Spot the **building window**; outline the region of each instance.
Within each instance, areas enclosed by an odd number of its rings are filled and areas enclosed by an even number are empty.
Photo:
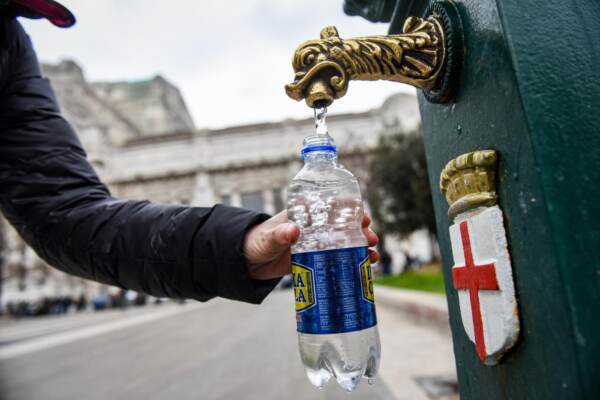
[[[253,210],[259,212],[263,212],[264,208],[262,193],[260,192],[247,192],[241,194],[241,199],[242,207]]]
[[[225,205],[231,205],[231,195],[227,194],[223,195],[222,194],[220,202]]]
[[[282,189],[278,188],[274,189],[273,190],[273,202],[275,210],[275,212],[279,212],[283,210],[284,210],[285,206],[283,196]]]

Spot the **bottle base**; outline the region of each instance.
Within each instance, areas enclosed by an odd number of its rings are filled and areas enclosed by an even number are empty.
[[[320,335],[299,333],[299,348],[302,362],[309,380],[316,387],[321,388],[334,377],[340,386],[349,391],[353,391],[364,377],[371,383],[377,374],[381,355],[380,343],[377,325],[364,330],[340,334],[326,334]]]
[[[340,376],[336,376],[337,383],[344,389],[349,392],[354,391],[358,386],[362,378],[366,379],[369,385],[374,384],[374,378],[368,376],[360,371],[352,373],[346,373]],[[323,389],[325,385],[329,382],[334,374],[330,373],[327,369],[322,369],[317,371],[306,368],[306,374],[312,385],[319,389]]]

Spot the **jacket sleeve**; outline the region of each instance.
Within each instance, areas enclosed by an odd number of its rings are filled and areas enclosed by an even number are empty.
[[[126,201],[113,198],[93,170],[72,127],[62,118],[49,82],[42,78],[37,60],[29,39],[17,21],[1,15],[0,42],[0,206],[5,216],[30,246],[49,264],[68,273],[104,283],[132,289],[160,297],[191,298],[204,301],[216,296],[259,304],[279,280],[259,281],[250,278],[242,249],[245,233],[253,226],[265,220],[269,216],[237,208],[220,205],[210,208],[203,208],[158,204],[145,201]]]

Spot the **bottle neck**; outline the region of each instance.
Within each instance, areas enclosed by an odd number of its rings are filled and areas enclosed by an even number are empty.
[[[310,135],[305,138],[303,142],[303,147],[301,151],[301,158],[306,162],[321,160],[327,162],[334,162],[337,157],[337,149],[334,140],[327,133],[323,134]]]
[[[305,164],[312,163],[335,163],[337,159],[337,152],[334,150],[328,150],[322,149],[324,150],[314,150],[302,153],[302,158]]]

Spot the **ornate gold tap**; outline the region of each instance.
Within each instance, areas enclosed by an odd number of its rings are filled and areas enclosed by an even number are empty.
[[[451,2],[439,2],[433,4],[428,11],[428,17],[410,17],[404,22],[403,34],[361,37],[349,39],[341,39],[336,28],[332,26],[325,27],[321,32],[321,39],[307,41],[301,44],[294,53],[292,63],[295,73],[295,81],[285,86],[287,96],[299,101],[304,98],[308,107],[326,106],[345,95],[351,80],[385,80],[406,83],[424,90],[427,98],[434,102],[448,102],[453,94],[459,67],[459,56],[462,52],[462,31],[457,10]]]

